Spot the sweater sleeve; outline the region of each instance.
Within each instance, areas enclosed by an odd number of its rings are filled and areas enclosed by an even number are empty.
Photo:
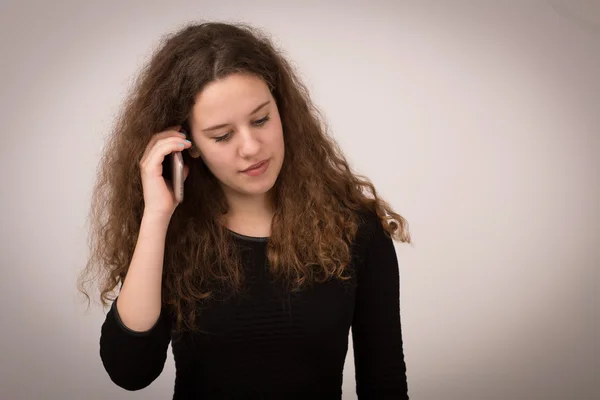
[[[408,400],[406,369],[404,358],[400,316],[399,281],[399,269],[397,257],[392,239],[388,236],[378,218],[375,214],[373,219],[369,219],[370,237],[365,260],[358,271],[356,301],[352,327],[355,366],[356,388],[358,399],[389,399]]]
[[[151,384],[162,372],[166,360],[168,347],[171,337],[171,326],[164,307],[156,323],[150,330],[143,332],[138,332],[131,330],[123,324],[119,316],[115,300],[107,314],[101,329],[100,346],[100,356],[104,367],[113,382],[124,389],[132,391],[144,388]]]

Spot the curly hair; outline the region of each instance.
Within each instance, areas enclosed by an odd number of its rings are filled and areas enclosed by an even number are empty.
[[[328,134],[324,118],[312,102],[307,89],[284,56],[265,33],[244,23],[205,22],[188,24],[161,38],[160,45],[140,72],[107,140],[99,166],[88,219],[90,226],[89,259],[79,278],[79,290],[90,300],[88,284],[93,284],[104,307],[116,298],[115,290],[124,280],[135,249],[144,207],[139,161],[152,135],[174,125],[185,126],[197,96],[208,83],[235,73],[246,73],[259,77],[269,86],[279,109],[284,134],[285,158],[273,190],[275,209],[267,251],[270,272],[292,291],[334,278],[348,279],[347,271],[351,258],[351,246],[360,224],[360,212],[376,212],[388,234],[395,240],[411,243],[407,222],[379,197],[370,180],[353,172],[336,143]],[[197,303],[210,298],[219,287],[226,293],[236,293],[243,287],[244,277],[239,255],[231,243],[233,239],[218,221],[228,208],[224,193],[215,177],[202,162],[184,153],[184,160],[191,170],[185,184],[186,199],[173,213],[166,236],[162,294],[163,304],[170,306],[179,328],[194,329]]]

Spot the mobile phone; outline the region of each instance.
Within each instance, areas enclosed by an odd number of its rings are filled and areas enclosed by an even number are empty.
[[[184,195],[184,164],[183,157],[181,152],[175,152],[171,154],[171,168],[173,179],[172,181],[175,198],[178,203],[182,203]]]
[[[184,162],[182,152],[177,151],[171,153],[166,156],[163,162],[163,176],[166,182],[171,185],[174,193],[175,199],[178,203],[182,203],[184,198]]]

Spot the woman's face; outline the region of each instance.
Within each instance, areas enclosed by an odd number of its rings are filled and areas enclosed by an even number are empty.
[[[281,121],[276,103],[266,83],[258,77],[242,74],[233,74],[207,85],[198,95],[190,117],[190,125],[194,146],[189,153],[194,157],[201,157],[208,168],[220,182],[226,195],[230,197],[248,197],[263,196],[273,187],[281,169],[284,158],[284,142]],[[253,171],[243,172],[251,166],[266,161],[261,168]]]

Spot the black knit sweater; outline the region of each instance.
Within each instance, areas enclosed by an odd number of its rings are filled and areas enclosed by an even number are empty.
[[[348,334],[352,330],[357,395],[359,399],[408,399],[399,305],[399,274],[397,256],[391,239],[385,233],[377,217],[373,214],[366,218],[352,247],[353,260],[351,265],[352,279],[344,282],[335,280],[313,286],[298,293],[289,293],[269,278],[266,250],[267,238],[252,238],[231,232],[237,245],[241,246],[248,290],[243,295],[211,303],[210,307],[202,307],[199,316],[199,327],[204,333],[174,334],[171,330],[173,320],[165,308],[154,327],[145,333],[132,332],[120,320],[114,301],[101,330],[100,353],[103,364],[113,382],[126,390],[139,390],[151,384],[163,370],[170,342],[172,346],[176,369],[173,399],[341,399],[343,369],[348,346]]]

